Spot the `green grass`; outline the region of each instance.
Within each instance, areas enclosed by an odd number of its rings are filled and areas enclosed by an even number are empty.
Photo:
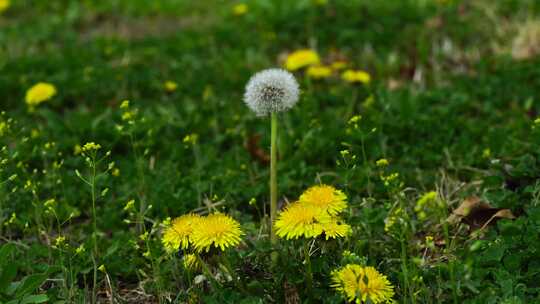
[[[532,28],[527,44],[516,43],[526,21],[540,18],[540,2],[531,0],[453,1],[403,0],[398,1],[336,0],[320,7],[313,1],[246,1],[250,11],[241,17],[232,15],[233,2],[175,0],[53,1],[19,0],[0,16],[0,127],[0,184],[0,303],[88,303],[95,293],[98,302],[137,303],[290,303],[296,296],[304,303],[341,303],[345,301],[330,286],[330,271],[352,261],[375,267],[393,283],[398,303],[540,303],[540,233],[539,135],[534,122],[540,109],[540,37]],[[270,154],[270,118],[257,118],[242,102],[244,87],[252,73],[282,64],[281,59],[290,51],[313,47],[327,63],[344,57],[352,68],[367,70],[373,78],[369,86],[347,84],[337,76],[317,82],[296,71],[302,92],[298,106],[279,117],[278,156],[278,205],[294,201],[308,187],[323,182],[345,191],[350,206],[344,216],[354,233],[347,238],[333,241],[317,240],[311,262],[314,289],[306,289],[303,242],[279,240],[277,266],[271,267],[271,247],[262,213],[269,211],[269,167],[252,156],[246,146],[252,136],[262,136],[258,148]],[[226,251],[233,275],[241,281],[220,281],[216,287],[183,269],[181,256],[166,254],[161,244],[162,221],[193,211],[204,213],[220,210],[239,220],[246,234],[240,247]],[[466,222],[449,223],[445,219],[469,196],[478,196],[495,208],[509,208],[516,219],[503,219],[475,232]],[[100,144],[95,182],[97,238],[95,251],[91,189],[77,174],[89,181],[93,170],[74,147],[91,141]],[[59,93],[30,113],[24,101],[26,90],[39,81],[54,83]],[[420,196],[435,190],[443,207],[430,209],[427,220],[420,219],[414,208]],[[136,114],[131,124],[122,119],[121,102],[127,99]],[[167,94],[162,85],[169,79],[179,84],[177,90]],[[526,59],[512,57],[515,48],[532,50]],[[386,185],[380,177],[399,172],[399,177]],[[353,115],[362,115],[357,129],[349,121]],[[376,167],[376,160],[389,159],[388,168]],[[392,215],[398,220],[394,227],[384,229]],[[198,139],[195,143],[182,140],[195,133]],[[135,200],[134,209],[123,210],[129,200]],[[57,236],[65,236],[65,244],[56,246]],[[345,249],[354,256],[342,256]]]

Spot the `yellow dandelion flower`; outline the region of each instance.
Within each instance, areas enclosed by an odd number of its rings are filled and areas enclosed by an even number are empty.
[[[342,75],[342,79],[350,83],[358,83],[369,84],[371,80],[371,78],[370,74],[364,71],[360,70],[350,70],[350,69],[345,71]]]
[[[332,272],[332,287],[346,297],[348,301],[358,303],[382,303],[391,302],[394,295],[393,287],[386,277],[378,272],[374,267],[365,267],[355,264],[349,264],[342,268]]]
[[[164,83],[164,87],[165,91],[170,93],[175,91],[177,89],[178,85],[176,82],[168,80]]]
[[[337,218],[333,218],[329,221],[321,223],[321,227],[324,233],[326,239],[327,241],[330,237],[334,239],[340,237],[345,237],[349,235],[352,231],[352,230],[351,226],[345,223],[343,223],[341,219]]]
[[[10,0],[0,0],[0,14],[7,10],[10,6]]]
[[[276,231],[276,235],[287,240],[292,239],[296,239],[300,237],[312,238],[321,235],[323,232],[323,227],[321,223],[330,221],[331,219],[329,215],[318,208],[314,208],[311,206],[300,202],[296,202],[288,206],[284,211],[280,213],[274,225]]]
[[[332,69],[337,71],[338,70],[345,69],[343,68],[347,67],[347,62],[342,60],[339,60],[332,63],[331,66]]]
[[[221,249],[222,251],[230,247],[236,246],[240,243],[243,233],[238,222],[229,216],[221,213],[215,213],[203,218],[199,221],[190,238],[197,252],[208,252],[212,246]]]
[[[332,69],[329,67],[320,65],[318,66],[311,66],[307,69],[306,73],[308,77],[315,79],[329,78],[332,74]]]
[[[317,185],[309,188],[300,196],[299,201],[304,204],[307,204],[323,211],[325,211],[330,215],[335,215],[344,210],[347,206],[347,197],[342,191],[338,190],[331,186],[327,185]]]
[[[192,271],[196,271],[201,269],[202,267],[200,261],[195,254],[185,254],[182,260],[183,264],[183,266],[187,269],[188,269]]]
[[[315,51],[308,49],[303,49],[294,52],[288,55],[285,62],[285,66],[287,70],[294,71],[307,66],[314,65],[319,65],[320,61],[319,55]]]
[[[163,245],[168,252],[174,252],[180,248],[187,249],[189,245],[191,240],[191,236],[194,230],[194,226],[201,220],[200,216],[196,214],[187,214],[177,218],[172,221],[170,226],[165,230],[163,235],[162,240]]]
[[[240,16],[246,14],[248,11],[248,7],[246,4],[242,3],[238,4],[236,4],[233,8],[233,14],[236,16]]]
[[[26,93],[25,100],[27,105],[32,108],[48,100],[54,96],[57,92],[56,87],[50,83],[40,82],[28,89]]]

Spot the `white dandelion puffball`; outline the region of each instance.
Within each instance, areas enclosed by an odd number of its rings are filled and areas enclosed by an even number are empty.
[[[288,110],[294,106],[298,100],[300,91],[299,86],[294,76],[290,73],[282,69],[274,68],[261,71],[252,76],[246,86],[244,97],[244,101],[250,109],[254,111],[259,116],[265,116],[271,113],[284,111]]]

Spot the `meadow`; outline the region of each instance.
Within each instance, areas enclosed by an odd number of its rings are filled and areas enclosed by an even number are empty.
[[[540,2],[535,0],[297,0],[196,1],[182,0],[51,0],[0,0],[0,303],[19,304],[48,303],[396,303],[540,303]]]

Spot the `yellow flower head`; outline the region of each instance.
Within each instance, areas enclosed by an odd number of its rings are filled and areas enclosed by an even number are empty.
[[[163,235],[162,240],[163,245],[168,252],[174,252],[180,248],[187,249],[190,243],[191,239],[191,235],[194,231],[194,227],[201,221],[201,217],[196,214],[187,214],[177,218],[173,220],[170,226],[166,228]]]
[[[345,71],[342,75],[342,79],[350,83],[358,83],[369,84],[371,80],[371,78],[370,74],[364,71],[360,70],[350,70],[350,69]]]
[[[43,102],[48,100],[54,96],[57,92],[55,86],[49,83],[40,82],[28,89],[26,93],[25,100],[27,105],[32,108],[38,105]]]
[[[323,233],[323,227],[320,222],[328,222],[331,220],[330,216],[319,209],[299,202],[297,202],[288,206],[284,211],[280,213],[274,225],[276,231],[276,235],[282,238],[291,239],[295,239],[301,237],[311,238],[319,236]]]
[[[200,219],[197,224],[190,238],[197,252],[208,252],[212,246],[219,248],[223,251],[229,247],[235,246],[240,243],[243,233],[238,222],[229,216],[221,213],[216,213]]]
[[[332,69],[326,66],[318,65],[320,66],[310,66],[307,70],[307,76],[316,79],[329,78],[332,74]]]
[[[196,271],[202,268],[202,266],[200,262],[195,254],[187,254],[183,256],[183,264],[185,268],[190,270],[192,271]]]
[[[101,147],[100,145],[93,142],[88,142],[81,148],[82,152],[85,152],[96,151],[100,149],[101,149]]]
[[[342,220],[338,218],[333,218],[329,221],[321,223],[321,227],[324,232],[326,240],[330,238],[334,239],[340,237],[345,237],[349,235],[352,231],[351,226],[345,223],[342,223]]]
[[[331,186],[327,185],[317,185],[309,188],[300,196],[299,200],[301,203],[309,205],[318,209],[322,211],[326,211],[329,215],[335,215],[344,210],[347,206],[347,197],[342,191],[338,190]]]
[[[374,267],[365,267],[355,264],[349,264],[342,268],[332,272],[332,287],[346,297],[348,301],[358,303],[372,303],[376,304],[381,303],[391,302],[394,295],[393,287],[386,277],[378,272]]]
[[[339,61],[336,61],[331,64],[331,68],[337,71],[338,70],[345,69],[343,68],[347,67],[347,62],[342,60],[337,60]]]
[[[238,4],[236,4],[233,8],[233,14],[236,16],[240,16],[246,14],[248,11],[248,7],[246,4],[242,3]]]
[[[164,83],[164,87],[165,91],[170,93],[175,91],[177,89],[178,85],[176,82],[168,80]]]
[[[287,70],[294,71],[307,66],[313,65],[317,65],[321,62],[319,56],[315,51],[308,49],[303,49],[294,52],[288,55],[286,59],[285,66]]]
[[[0,13],[2,13],[9,8],[10,4],[10,0],[0,0]]]

